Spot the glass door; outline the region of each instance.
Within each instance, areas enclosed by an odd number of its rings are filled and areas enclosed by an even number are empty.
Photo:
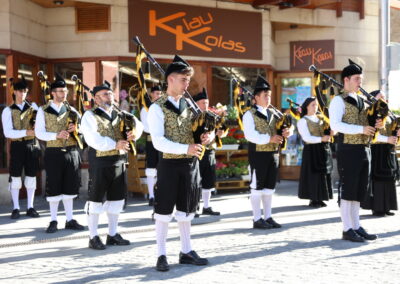
[[[277,74],[277,100],[279,108],[283,111],[287,111],[289,107],[289,102],[286,100],[289,99],[301,105],[305,99],[311,96],[313,87],[312,73],[289,73],[285,74]],[[295,126],[294,134],[288,138],[286,149],[281,151],[280,176],[281,179],[298,180],[300,175],[300,170],[303,146],[302,140],[297,130],[296,124],[298,124],[294,118],[293,122]]]

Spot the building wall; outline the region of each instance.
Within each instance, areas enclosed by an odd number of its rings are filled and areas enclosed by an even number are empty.
[[[10,21],[9,4],[9,0],[0,0],[0,48],[9,49],[10,49]]]
[[[46,40],[47,36],[46,29],[45,9],[37,5],[30,1],[22,0],[13,1],[9,1],[10,44],[10,48],[12,49],[39,56],[46,57]]]
[[[347,62],[347,58],[352,58],[361,63],[365,68],[367,85],[376,88],[378,84],[379,24],[379,11],[378,0],[365,0],[365,19],[360,20],[358,12],[344,12],[342,17],[337,18],[335,11],[323,9],[300,9],[296,8],[281,10],[276,7],[269,10],[262,11],[263,56],[262,60],[220,59],[203,57],[185,57],[189,60],[193,59],[211,61],[234,62],[253,64],[269,64],[279,71],[289,70],[289,42],[299,40],[335,39],[335,69],[340,71]],[[0,48],[9,48],[35,55],[50,58],[62,58],[108,56],[134,56],[128,50],[128,25],[127,0],[84,0],[84,2],[90,2],[107,4],[111,3],[111,32],[75,33],[75,9],[71,7],[46,9],[27,0],[0,0],[2,4],[0,8],[0,24],[0,35],[5,35],[0,42]],[[249,11],[257,11],[249,5],[212,0],[192,0],[189,4],[200,6]],[[271,22],[289,22],[288,18],[292,23],[322,26],[317,28],[286,30],[276,31],[274,38],[272,33]],[[188,4],[187,0],[157,0],[161,2],[171,2],[179,4]],[[170,58],[170,55],[154,55],[160,58]]]
[[[341,70],[348,62],[348,58],[351,58],[365,68],[365,89],[372,90],[378,88],[379,68],[378,62],[379,58],[379,9],[377,1],[366,1],[365,19],[359,20],[359,14],[355,12],[343,12],[343,17],[336,18],[336,11],[322,9],[310,10],[303,9],[271,10],[271,21],[285,22],[289,17],[293,23],[323,26],[318,28],[298,29],[276,31],[275,40],[276,47],[275,52],[276,63],[275,68],[278,70],[289,70],[290,66],[290,41],[335,39],[335,70]]]

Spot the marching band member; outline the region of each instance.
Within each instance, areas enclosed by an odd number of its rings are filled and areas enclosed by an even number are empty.
[[[271,217],[272,209],[272,196],[275,191],[278,171],[279,159],[278,149],[283,140],[291,135],[292,130],[288,128],[284,129],[282,135],[277,135],[276,125],[277,121],[273,110],[268,108],[271,101],[271,89],[270,85],[263,77],[259,76],[256,82],[253,94],[255,102],[254,107],[246,112],[243,117],[244,131],[245,138],[249,141],[249,151],[248,151],[251,176],[250,191],[250,199],[253,212],[253,228],[261,229],[280,228],[281,226]],[[261,212],[260,203],[263,202],[264,214],[264,220],[261,216]]]
[[[47,233],[55,233],[58,229],[58,223],[57,218],[59,202],[62,200],[64,206],[66,217],[65,229],[80,230],[85,229],[73,217],[73,199],[78,195],[81,182],[80,166],[81,160],[77,147],[77,142],[71,134],[76,130],[77,124],[69,122],[70,113],[74,112],[76,117],[79,117],[79,113],[66,102],[68,91],[65,81],[60,75],[56,74],[56,79],[50,86],[53,99],[49,101],[46,105],[40,107],[37,116],[35,128],[35,134],[38,139],[46,142],[46,148],[44,156],[45,169],[46,173],[46,198],[49,203],[51,218],[50,224],[46,230]]]
[[[11,219],[17,219],[20,217],[19,194],[22,184],[22,170],[24,170],[25,179],[24,184],[27,191],[27,208],[26,215],[30,217],[40,217],[33,206],[36,187],[36,174],[39,168],[39,163],[40,149],[35,136],[33,125],[38,107],[35,103],[30,104],[25,100],[28,92],[28,87],[24,77],[20,81],[13,83],[13,90],[14,103],[3,110],[2,117],[4,136],[11,140],[10,149],[10,163],[9,167],[10,177],[10,189],[13,205],[13,210],[11,214]]]
[[[92,153],[90,160],[91,181],[91,185],[88,192],[89,197],[85,207],[85,211],[87,215],[90,238],[88,247],[97,250],[104,250],[106,247],[103,243],[98,234],[98,228],[99,216],[103,211],[107,212],[108,222],[108,233],[106,241],[106,245],[130,245],[129,240],[123,239],[118,232],[118,219],[124,205],[125,195],[127,188],[125,174],[126,176],[126,169],[127,153],[130,148],[129,141],[136,140],[141,136],[143,129],[142,123],[134,116],[135,129],[126,133],[126,139],[120,129],[120,127],[123,113],[114,106],[114,95],[107,80],[104,84],[94,87],[93,90],[97,107],[85,112],[82,118],[82,124],[81,129],[87,144],[91,147]],[[103,203],[104,196],[106,201]]]
[[[327,206],[322,200],[328,200],[333,198],[332,189],[331,174],[333,166],[331,149],[329,143],[332,136],[324,134],[324,129],[323,120],[319,118],[316,114],[318,107],[318,103],[315,97],[310,97],[305,100],[301,107],[301,118],[297,124],[299,132],[305,144],[302,155],[301,173],[300,176],[298,194],[299,198],[311,200],[309,206],[317,208]]]

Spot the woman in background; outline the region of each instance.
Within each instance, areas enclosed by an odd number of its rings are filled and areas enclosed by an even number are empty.
[[[301,173],[300,177],[298,195],[300,199],[310,199],[309,206],[315,208],[324,207],[327,205],[322,201],[332,199],[332,194],[331,173],[333,168],[331,151],[329,143],[331,136],[324,134],[324,121],[317,116],[318,103],[315,97],[310,97],[305,100],[301,107],[301,118],[297,124],[298,130],[304,142],[304,146],[302,158]]]

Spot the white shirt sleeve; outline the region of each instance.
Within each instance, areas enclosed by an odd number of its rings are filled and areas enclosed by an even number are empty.
[[[39,108],[37,104],[33,102],[31,105],[34,110],[38,111]]]
[[[37,113],[35,127],[35,133],[36,137],[40,140],[47,141],[57,140],[57,133],[53,132],[47,132],[45,126],[45,117],[44,112],[42,107],[40,107]]]
[[[255,128],[254,120],[252,115],[250,111],[248,111],[244,114],[243,119],[244,134],[246,139],[251,142],[257,144],[268,144],[270,140],[270,136],[267,134],[262,134],[258,132]]]
[[[7,138],[12,139],[17,139],[22,138],[26,136],[26,130],[16,130],[13,128],[12,117],[11,108],[7,107],[3,110],[2,115],[2,120],[4,136]]]
[[[116,146],[116,141],[115,141],[109,137],[105,136],[101,136],[98,130],[97,122],[92,111],[86,111],[83,116],[81,122],[81,130],[84,136],[86,143],[91,147],[99,151],[107,151],[114,150]]]
[[[388,139],[389,137],[384,135],[378,134],[377,137],[377,142],[388,143]]]
[[[189,146],[188,144],[177,143],[167,139],[164,135],[165,135],[164,124],[164,115],[161,108],[156,104],[152,104],[150,107],[147,118],[149,129],[154,147],[159,151],[164,153],[179,154],[187,154]]]
[[[136,130],[135,128],[136,134],[135,141],[139,139],[141,136],[144,130],[144,126],[142,122],[135,116],[134,115]]]
[[[149,129],[147,121],[147,117],[148,113],[145,109],[144,106],[141,110],[140,115],[140,119],[143,125],[145,133],[149,133]]]
[[[308,128],[306,118],[301,118],[297,123],[297,127],[300,134],[303,140],[307,143],[313,144],[320,143],[321,143],[321,137],[316,136],[312,136]]]
[[[337,132],[345,134],[362,134],[363,132],[363,126],[359,125],[355,125],[342,122],[343,115],[345,114],[345,105],[343,99],[339,96],[335,96],[330,103],[329,109],[330,123],[331,129]]]

